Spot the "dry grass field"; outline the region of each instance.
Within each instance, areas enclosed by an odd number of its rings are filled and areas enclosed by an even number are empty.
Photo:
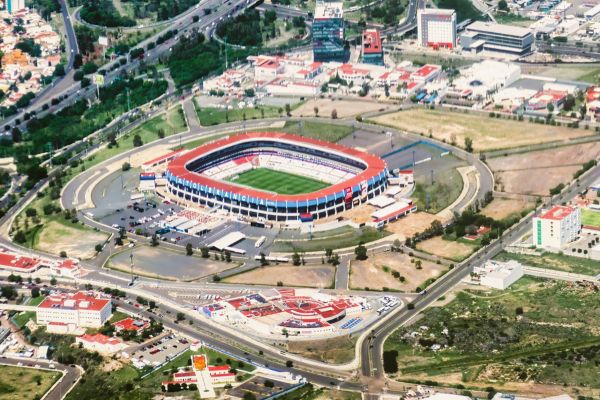
[[[381,290],[385,287],[390,289],[408,292],[412,292],[425,281],[431,278],[435,278],[441,274],[447,267],[427,261],[421,260],[421,269],[417,269],[416,264],[410,260],[417,261],[406,254],[386,252],[371,256],[367,260],[361,261],[354,260],[351,264],[350,283],[350,288],[363,289],[367,287],[371,290]],[[392,271],[397,271],[400,275],[405,278],[404,282],[392,275]]]
[[[600,157],[600,142],[594,142],[538,151],[488,159],[487,162],[496,177],[496,190],[510,193],[540,195],[547,195],[550,189],[561,183],[568,183],[573,179],[573,175],[585,162]]]
[[[335,267],[323,265],[317,266],[274,266],[262,267],[224,279],[223,282],[229,283],[244,284],[270,285],[275,286],[279,281],[285,286],[298,286],[305,287],[326,288],[332,286],[335,275]]]
[[[96,253],[94,248],[96,244],[103,244],[108,235],[88,229],[84,229],[79,225],[74,224],[71,226],[55,221],[51,221],[44,225],[39,234],[35,248],[53,254],[58,254],[62,251],[66,251],[68,256],[77,258],[86,259],[92,258]]]
[[[429,135],[431,133],[434,138],[451,142],[452,138],[456,139],[457,145],[463,146],[465,137],[470,137],[473,141],[475,152],[516,147],[593,135],[593,130],[573,129],[564,127],[550,126],[510,120],[490,118],[486,115],[461,113],[442,110],[429,110],[418,108],[403,111],[384,115],[372,118],[375,122],[403,130]]]
[[[407,237],[412,237],[415,233],[422,232],[427,228],[430,227],[432,222],[436,220],[442,221],[442,219],[435,215],[424,212],[416,212],[399,219],[392,223],[386,225],[385,229],[390,232],[401,235],[401,240],[403,240]]]
[[[355,354],[354,346],[356,342],[356,338],[350,338],[347,336],[343,337],[338,337],[333,339],[319,340],[297,341],[293,340],[288,342],[288,352],[298,354],[304,357],[333,364],[339,364],[349,362],[354,358]]]
[[[474,252],[476,248],[475,245],[471,245],[461,242],[444,240],[440,237],[433,237],[433,238],[417,243],[417,250],[423,251],[449,260],[460,261],[464,259]]]
[[[293,116],[315,117],[314,108],[318,107],[319,111],[318,116],[325,118],[331,118],[332,111],[335,109],[337,112],[337,118],[343,118],[352,117],[356,115],[381,110],[386,110],[390,108],[389,104],[378,103],[374,102],[362,101],[358,102],[354,101],[339,100],[333,101],[330,99],[319,99],[315,100],[309,100],[296,109],[291,112]]]
[[[482,209],[481,213],[486,216],[497,220],[501,220],[514,214],[521,213],[522,211],[534,208],[534,203],[526,200],[495,198],[492,202]]]

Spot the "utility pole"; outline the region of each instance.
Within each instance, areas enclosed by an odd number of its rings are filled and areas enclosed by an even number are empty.
[[[127,101],[127,108],[129,112],[130,110],[130,89],[128,88],[126,89]]]
[[[130,259],[131,277],[131,285],[133,285],[134,281],[134,272],[133,253],[133,249],[132,252],[130,254]]]

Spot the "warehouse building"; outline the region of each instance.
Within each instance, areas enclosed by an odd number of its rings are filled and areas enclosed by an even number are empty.
[[[519,56],[531,53],[534,42],[534,37],[532,31],[528,28],[504,25],[500,24],[477,21],[465,27],[465,32],[460,35],[460,41],[464,50],[468,50],[474,52],[478,52],[484,50],[489,51],[506,53]]]

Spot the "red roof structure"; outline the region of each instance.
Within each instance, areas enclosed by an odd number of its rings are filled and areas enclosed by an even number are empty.
[[[110,299],[98,298],[83,292],[78,292],[74,294],[51,295],[46,297],[38,306],[40,308],[61,308],[98,311],[102,310],[106,305],[110,303]]]
[[[371,54],[380,53],[383,51],[379,31],[373,29],[363,30],[363,52],[367,54]]]

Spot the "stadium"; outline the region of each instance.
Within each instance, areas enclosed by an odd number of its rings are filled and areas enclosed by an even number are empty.
[[[334,215],[345,211],[383,193],[388,185],[388,172],[386,163],[379,157],[362,151],[337,144],[285,133],[267,132],[251,132],[233,136],[200,146],[172,160],[168,165],[166,173],[168,191],[172,195],[200,205],[222,209],[253,219],[276,221],[309,221]]]

